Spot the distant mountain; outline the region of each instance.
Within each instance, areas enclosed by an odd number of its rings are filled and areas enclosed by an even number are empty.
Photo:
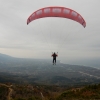
[[[33,66],[34,64],[38,64],[36,65],[40,64],[39,65],[44,63],[47,64],[47,63],[51,64],[53,62],[51,60],[47,59],[40,59],[26,58],[19,58],[8,56],[10,55],[2,54],[0,52],[0,64],[6,64],[5,68],[6,67],[9,67],[7,66],[11,67],[15,65],[19,65],[17,66],[22,65],[23,67],[23,64],[27,64],[25,65],[30,64]],[[60,61],[57,61],[57,63],[60,63]],[[9,66],[10,63],[12,66]],[[1,65],[0,67],[2,67]],[[8,63],[9,63],[9,64],[8,65]]]
[[[53,65],[51,60],[43,59],[30,59],[20,58],[16,58],[6,55],[0,54],[0,82],[8,82],[19,83],[23,84],[24,83],[37,84],[60,85],[81,85],[93,83],[99,83],[100,81],[100,70],[95,68],[79,65],[72,65],[60,63],[58,60],[56,65]]]
[[[24,61],[29,62],[50,62],[51,64],[50,60],[46,59],[39,59],[27,58],[19,58],[13,57],[5,54],[1,54],[0,52],[0,61],[5,62],[9,62],[7,61],[14,62],[26,62]],[[59,64],[59,61],[58,62]]]
[[[15,58],[4,54],[1,54],[0,52],[0,61],[9,61],[13,59]]]

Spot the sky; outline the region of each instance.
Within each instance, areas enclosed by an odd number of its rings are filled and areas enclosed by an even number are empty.
[[[100,66],[100,61],[99,63],[100,57],[100,24],[100,10],[99,12],[100,6],[100,0],[0,0],[0,53],[6,54],[14,57],[25,58],[47,59],[49,59],[53,60],[51,56],[52,52],[58,52],[58,57],[57,59],[64,63],[73,64],[78,64],[92,66]],[[69,8],[74,10],[80,14],[82,15],[86,22],[86,28],[84,28],[78,23],[74,21],[68,19],[62,18],[42,18],[34,21],[27,25],[27,20],[30,15],[35,11],[41,8],[48,7],[50,6],[59,6]]]

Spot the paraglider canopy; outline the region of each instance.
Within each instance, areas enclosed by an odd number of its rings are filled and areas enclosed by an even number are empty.
[[[73,10],[68,8],[62,7],[44,7],[46,8],[42,8],[32,13],[27,20],[27,24],[28,24],[32,21],[40,18],[49,17],[58,17],[67,18],[75,21],[79,23],[85,28],[86,27],[86,23],[82,16],[80,14]]]

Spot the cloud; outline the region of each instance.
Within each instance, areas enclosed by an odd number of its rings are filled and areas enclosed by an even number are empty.
[[[49,59],[49,55],[53,52],[55,51],[59,52],[59,56],[58,59],[62,61],[66,60],[70,62],[73,61],[75,64],[74,59],[76,62],[76,60],[84,63],[83,59],[88,59],[92,58],[97,59],[100,57],[100,52],[99,54],[100,48],[100,38],[99,40],[100,34],[100,30],[99,26],[100,20],[100,14],[99,10],[100,8],[99,3],[100,5],[100,0],[95,0],[97,1],[91,0],[86,1],[84,0],[76,0],[74,3],[73,0],[58,0],[60,1],[54,0],[41,0],[43,1],[37,0],[26,0],[22,1],[18,0],[8,0],[10,1],[5,0],[1,0],[0,9],[0,53],[4,53],[10,55],[18,57],[44,58]],[[32,12],[36,11],[36,10],[44,7],[48,7],[49,6],[62,6],[73,9],[74,10],[78,12],[83,16],[87,23],[86,28],[84,28],[78,23],[74,21],[68,19],[56,18],[45,18],[39,19],[33,22],[28,25],[26,23],[27,19]]]

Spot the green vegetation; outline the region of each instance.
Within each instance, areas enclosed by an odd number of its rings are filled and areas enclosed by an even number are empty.
[[[80,100],[91,100],[100,99],[100,84],[96,85],[89,85],[85,87],[81,88],[76,89],[78,88],[70,90],[69,90],[65,92],[64,92],[56,99],[59,100],[68,100],[66,99],[70,100],[68,99],[73,100],[74,99],[75,100],[79,99]]]
[[[68,87],[55,86],[39,85],[5,85],[0,84],[0,100],[91,100],[100,99],[100,84],[89,85],[87,86],[75,88],[73,87],[68,88]]]
[[[3,86],[0,85],[0,100],[7,100],[7,97],[9,90],[7,87]]]

